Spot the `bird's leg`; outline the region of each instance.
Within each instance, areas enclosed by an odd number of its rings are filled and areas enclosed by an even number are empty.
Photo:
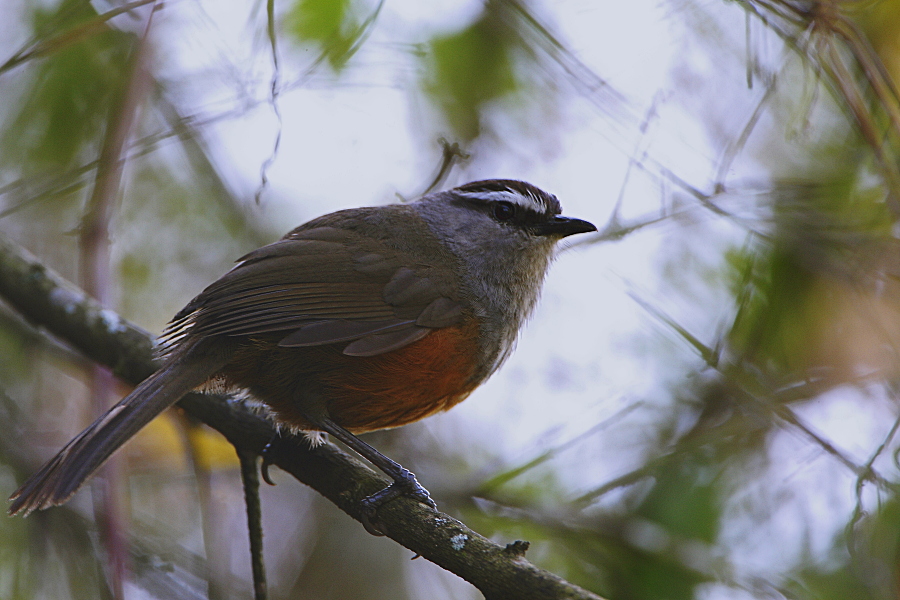
[[[362,504],[364,511],[372,517],[380,506],[402,495],[409,496],[432,508],[436,508],[436,505],[425,488],[419,484],[414,474],[403,466],[389,458],[327,417],[320,417],[315,420],[316,425],[342,442],[393,479],[393,483],[387,487],[363,499]]]

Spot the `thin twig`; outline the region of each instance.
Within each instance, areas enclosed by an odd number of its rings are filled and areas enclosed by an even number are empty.
[[[268,595],[263,550],[262,510],[259,493],[260,483],[259,484],[258,455],[237,445],[236,449],[239,460],[247,513],[254,595],[254,600],[266,600]]]

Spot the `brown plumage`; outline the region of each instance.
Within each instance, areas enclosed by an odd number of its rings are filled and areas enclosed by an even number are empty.
[[[478,384],[471,358],[475,353],[477,335],[460,327],[449,327],[432,331],[428,336],[397,350],[372,357],[349,356],[333,345],[298,348],[280,348],[271,339],[257,338],[236,352],[232,361],[223,370],[223,380],[234,387],[247,388],[257,398],[265,399],[280,421],[299,429],[314,430],[319,427],[308,420],[308,415],[325,413],[336,423],[355,434],[405,425],[451,407],[464,399]],[[299,397],[308,399],[302,406],[293,399]],[[321,399],[321,405],[315,406],[316,399]]]

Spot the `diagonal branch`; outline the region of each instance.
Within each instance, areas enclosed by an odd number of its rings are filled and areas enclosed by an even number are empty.
[[[14,309],[36,326],[42,327],[89,358],[112,368],[118,377],[135,384],[153,372],[152,339],[150,335],[87,297],[85,293],[45,267],[26,251],[0,235],[0,296]],[[379,528],[389,537],[416,553],[473,584],[490,600],[503,598],[603,600],[597,596],[531,564],[523,556],[526,544],[517,543],[504,547],[485,538],[453,518],[407,498],[400,498],[378,509]],[[310,448],[303,437],[283,435],[267,454],[268,460],[327,498],[358,522],[362,517],[360,501],[366,496],[384,487],[387,481],[359,461],[329,443]],[[222,396],[190,394],[179,402],[179,407],[221,433],[233,444],[244,451],[259,453],[277,433],[273,425],[240,402]]]

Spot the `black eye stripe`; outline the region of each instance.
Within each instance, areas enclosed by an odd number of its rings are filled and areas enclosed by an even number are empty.
[[[495,201],[492,206],[492,214],[495,219],[499,221],[507,221],[513,219],[516,215],[516,206],[512,202],[504,201]]]

